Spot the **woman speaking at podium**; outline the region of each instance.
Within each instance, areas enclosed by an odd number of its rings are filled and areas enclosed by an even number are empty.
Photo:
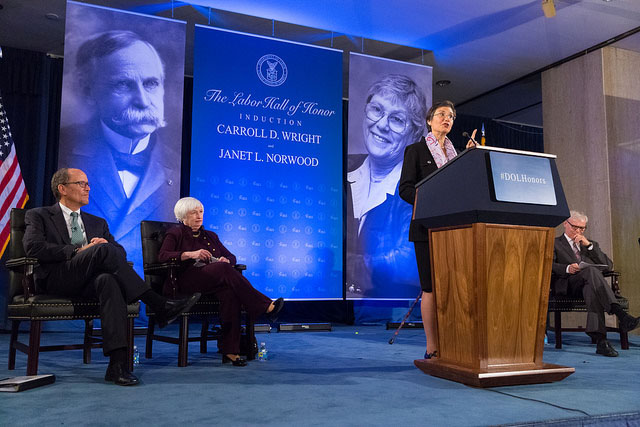
[[[429,133],[419,141],[407,146],[404,153],[404,160],[399,183],[399,192],[402,199],[413,205],[416,193],[415,185],[423,179],[455,157],[457,153],[451,141],[446,135],[451,131],[456,115],[454,105],[451,101],[442,101],[434,103],[427,113],[426,120]],[[437,332],[435,328],[435,303],[432,292],[431,273],[428,236],[428,229],[412,220],[410,225],[409,238],[414,244],[417,264],[422,292],[421,311],[427,344],[425,355],[425,360],[437,356]],[[466,145],[467,149],[476,145],[474,138],[477,130],[473,130],[471,138]]]

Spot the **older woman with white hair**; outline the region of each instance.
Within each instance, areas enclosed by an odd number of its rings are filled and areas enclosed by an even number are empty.
[[[247,279],[233,267],[236,263],[236,258],[221,242],[216,233],[204,229],[203,224],[204,207],[200,201],[192,197],[186,197],[179,200],[174,207],[174,214],[181,225],[168,230],[159,253],[159,262],[165,262],[170,260],[181,262],[182,266],[177,278],[177,284],[181,293],[199,292],[203,294],[213,294],[219,299],[222,336],[218,343],[223,356],[223,363],[231,362],[235,366],[245,366],[247,361],[239,356],[241,335],[240,312],[242,305],[250,316],[265,314],[273,321],[285,302],[280,298],[274,301],[255,289]]]

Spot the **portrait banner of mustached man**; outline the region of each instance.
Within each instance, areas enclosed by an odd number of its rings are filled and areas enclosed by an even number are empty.
[[[142,273],[140,226],[142,220],[174,220],[173,207],[180,195],[180,174],[185,46],[185,22],[177,21],[68,1],[67,8],[60,140],[58,166],[84,170],[88,178],[89,203],[82,210],[105,218],[115,239],[124,246],[137,272]]]
[[[346,299],[413,299],[421,292],[413,244],[409,239],[409,229],[413,206],[400,198],[398,189],[405,147],[416,142],[426,133],[426,112],[431,105],[432,91],[432,67],[351,53],[349,69],[349,106],[346,193]]]

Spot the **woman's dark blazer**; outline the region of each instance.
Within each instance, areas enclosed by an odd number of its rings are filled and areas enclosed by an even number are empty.
[[[399,185],[399,193],[401,198],[412,205],[414,204],[416,191],[415,185],[423,179],[438,169],[437,165],[423,137],[421,140],[406,147]],[[410,224],[409,237],[409,241],[428,241],[428,229],[412,220]]]
[[[159,253],[158,258],[160,262],[164,262],[172,260],[180,262],[181,252],[197,250],[203,247],[196,244],[196,240],[190,227],[181,224],[168,230]],[[203,238],[207,243],[207,247],[214,257],[219,257],[223,256],[230,260],[231,265],[235,265],[236,261],[236,257],[221,243],[216,233],[205,229],[201,226],[200,231],[204,234]],[[188,262],[184,265],[190,265]]]

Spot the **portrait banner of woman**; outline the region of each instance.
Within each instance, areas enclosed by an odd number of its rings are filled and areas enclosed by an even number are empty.
[[[398,188],[405,147],[421,139],[426,133],[426,113],[431,100],[432,71],[431,67],[366,56],[352,53],[350,57],[347,173],[345,187],[347,207],[346,212],[347,254],[346,267],[346,295],[348,299],[414,299],[419,291],[419,280],[413,245],[408,239],[412,207],[400,198]]]

